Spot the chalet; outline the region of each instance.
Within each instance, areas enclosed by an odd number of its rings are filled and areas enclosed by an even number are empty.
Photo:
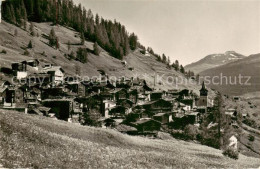
[[[171,112],[172,110],[172,103],[168,101],[161,99],[160,100],[152,101],[149,102],[142,105],[141,106],[147,111],[151,112],[155,114],[158,113],[167,112]]]
[[[137,103],[138,99],[138,93],[137,89],[132,89],[134,90],[130,90],[128,93],[128,99],[131,100],[135,105]]]
[[[105,118],[109,118],[110,117],[109,113],[112,109],[116,107],[116,103],[114,101],[110,100],[103,100],[101,108],[101,113]]]
[[[233,135],[229,138],[229,142],[228,147],[233,148],[231,149],[237,150],[238,148],[238,140],[236,136],[234,135]]]
[[[84,97],[86,95],[85,90],[86,92],[85,86],[84,84],[78,81],[79,82],[66,82],[65,87],[67,89],[69,90],[67,91],[77,94],[79,96]]]
[[[104,120],[104,125],[105,123],[106,128],[114,128],[116,125],[116,121],[115,120],[111,118],[108,118]]]
[[[9,81],[5,80],[0,80],[0,104],[4,104],[6,97],[7,88],[12,86],[12,85]]]
[[[198,112],[192,112],[188,114],[187,117],[187,122],[190,124],[195,124],[200,122],[200,113]]]
[[[145,119],[141,119],[135,122],[130,123],[135,127],[136,127],[139,133],[148,133],[160,131],[161,127],[161,123],[155,120],[149,118]]]
[[[63,90],[64,90],[63,87],[51,87],[53,88],[43,87],[45,88],[41,88],[41,98],[42,100],[47,99],[52,99],[61,98],[65,96],[65,94]]]
[[[129,99],[125,99],[123,100],[119,100],[117,103],[117,105],[120,105],[124,107],[129,108],[133,107],[134,103],[130,100]]]
[[[12,66],[12,70],[14,74],[15,77],[20,80],[21,79],[22,79],[26,78],[28,74],[27,71],[27,62],[25,61],[21,61],[23,62],[13,62],[11,66]]]
[[[138,79],[140,78],[135,78],[134,80],[133,78],[132,85],[133,86],[142,86],[143,84],[143,80]]]
[[[173,98],[178,98],[179,96],[179,91],[176,89],[172,89],[174,90],[168,90],[167,95]]]
[[[233,96],[233,100],[236,101],[240,101],[240,97],[238,96]]]
[[[123,89],[119,90],[117,93],[116,91],[116,95],[114,96],[116,96],[116,100],[118,101],[121,100],[129,98],[128,97],[128,93],[126,89]]]
[[[230,125],[234,123],[235,121],[236,123],[238,112],[237,113],[236,109],[227,109],[229,110],[225,111],[225,114],[226,120]]]
[[[12,83],[10,81],[6,80],[0,80],[0,87],[8,87],[12,85]]]
[[[189,96],[190,94],[188,89],[184,89],[180,91],[179,94],[179,98],[181,98],[181,99],[185,96]]]
[[[83,110],[83,103],[81,103],[78,101],[76,100],[78,99],[74,99],[72,102],[72,108],[73,114],[82,114]]]
[[[142,105],[145,104],[145,103],[150,101],[150,94],[138,94],[138,99],[137,103],[138,105]]]
[[[143,84],[143,88],[145,93],[147,91],[148,92],[152,92],[153,90],[147,83],[144,79]]]
[[[124,59],[123,61],[120,62],[125,66],[127,65],[127,63]]]
[[[0,89],[0,103],[3,104],[5,103],[6,96],[6,92],[8,87],[6,86],[1,86]]]
[[[168,113],[157,113],[159,114],[155,114],[153,117],[154,120],[158,121],[162,124],[167,124],[172,121],[172,115]]]
[[[123,106],[117,105],[119,106],[116,106],[109,111],[109,115],[113,117],[122,117],[126,115],[129,111],[127,110],[129,109]]]
[[[15,107],[16,103],[15,105],[15,88],[12,86],[8,86],[10,87],[6,87],[2,89],[1,94],[2,98],[2,102],[5,108],[6,107]]]
[[[150,97],[151,101],[162,99],[163,93],[162,91],[157,91],[155,92],[151,92]]]
[[[51,68],[53,65],[50,63],[46,63],[48,64],[44,64],[43,67],[45,69]]]
[[[73,111],[73,100],[69,99],[47,99],[42,101],[42,105],[46,107],[51,108],[51,112],[55,113],[55,116],[59,119],[67,121],[70,116],[72,111]]]
[[[232,117],[235,117],[233,118],[237,117],[237,113],[236,109],[231,108],[225,111],[225,115]]]
[[[208,112],[207,109],[207,107],[203,106],[198,106],[196,109],[197,112],[204,114]]]
[[[64,70],[59,66],[53,66],[51,67],[45,67],[43,70],[43,72],[51,75],[51,79],[52,83],[56,84],[57,85],[63,83],[64,79]]]
[[[36,70],[38,71],[39,61],[38,59],[34,59],[26,61],[28,63],[26,64],[32,67]]]
[[[181,102],[179,103],[182,103],[189,107],[189,110],[193,109],[194,106],[195,108],[195,101],[193,97],[185,97],[179,101]]]
[[[112,80],[108,80],[107,83],[107,88],[111,89],[115,89],[117,86],[116,85],[116,81]]]

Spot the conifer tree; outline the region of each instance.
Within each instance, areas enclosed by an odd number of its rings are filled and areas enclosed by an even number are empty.
[[[185,70],[183,66],[181,64],[180,69],[181,74],[182,73],[185,73]]]
[[[30,24],[29,30],[31,35],[34,36],[35,36],[34,25],[31,21]]]
[[[33,48],[32,41],[30,39],[28,46],[26,47],[30,49]]]
[[[167,58],[165,54],[163,54],[162,57],[162,63],[167,63]]]
[[[81,40],[81,45],[84,45],[85,43],[85,39],[84,32],[81,32],[80,36]]]
[[[52,47],[57,45],[56,39],[57,41],[57,39],[54,29],[52,28],[49,35],[49,45],[52,46]]]
[[[138,39],[136,35],[133,33],[129,36],[129,43],[131,50],[135,50],[137,47],[137,43]]]
[[[11,15],[10,21],[11,23],[16,24],[16,21],[15,12],[12,4],[10,4],[10,17]]]
[[[87,61],[87,58],[88,54],[86,50],[87,49],[79,48],[78,47],[76,59],[81,62],[84,63],[88,62]]]
[[[101,51],[100,50],[99,46],[98,45],[96,41],[94,44],[94,53],[95,55],[99,55]]]
[[[175,70],[178,71],[179,71],[179,61],[177,59],[175,62]]]

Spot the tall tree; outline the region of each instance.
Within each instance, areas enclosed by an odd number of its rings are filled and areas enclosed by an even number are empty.
[[[131,50],[135,50],[137,48],[137,44],[138,38],[133,32],[129,37],[129,43]]]
[[[30,28],[29,26],[30,34],[33,36],[35,36],[34,25],[31,21],[30,23]]]
[[[57,50],[59,48],[59,44],[58,37],[57,37],[54,29],[52,28],[49,35],[49,45],[53,47],[53,46],[56,47]]]
[[[95,55],[99,55],[101,51],[100,50],[99,46],[98,45],[96,41],[94,44],[94,53]]]
[[[178,71],[179,71],[179,61],[177,59],[175,62],[175,70]]]
[[[180,69],[181,74],[182,73],[185,73],[185,70],[183,66],[181,64]]]
[[[81,41],[81,45],[84,45],[85,43],[85,38],[83,30],[80,35]]]
[[[30,49],[33,48],[32,41],[30,39],[28,46],[26,47]]]
[[[99,25],[100,19],[99,20],[99,15],[97,13],[95,19],[95,24],[98,25]]]
[[[163,54],[162,57],[162,61],[163,63],[167,63],[167,58],[165,54]]]

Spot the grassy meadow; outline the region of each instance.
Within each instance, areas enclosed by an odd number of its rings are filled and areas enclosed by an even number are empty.
[[[108,129],[101,129],[81,126],[40,116],[27,115],[12,111],[0,110],[0,163],[3,167],[12,168],[24,167],[43,168],[136,168],[163,168],[167,167],[174,168],[242,168],[256,168],[260,166],[260,160],[255,158],[239,155],[239,160],[234,160],[223,156],[221,151],[219,150],[193,143],[181,141],[173,139],[164,140],[130,136],[122,134],[116,131]]]

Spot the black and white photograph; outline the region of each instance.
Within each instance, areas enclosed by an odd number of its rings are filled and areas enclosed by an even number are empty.
[[[146,168],[201,169],[213,168],[220,169],[260,169],[260,0],[255,0],[0,0],[0,169],[19,168],[34,169],[110,169],[142,169]]]

